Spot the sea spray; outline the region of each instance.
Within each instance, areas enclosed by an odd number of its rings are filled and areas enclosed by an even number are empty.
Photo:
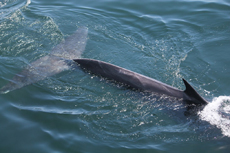
[[[218,128],[221,129],[223,135],[229,137],[230,137],[230,96],[220,96],[215,98],[214,98],[212,102],[207,105],[200,113],[199,111],[199,115],[201,119],[206,121],[213,125],[214,125]]]

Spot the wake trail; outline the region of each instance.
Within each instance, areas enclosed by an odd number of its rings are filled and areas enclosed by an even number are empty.
[[[229,137],[230,137],[230,96],[218,96],[220,97],[216,97],[200,112],[198,114],[202,120],[209,122],[210,124],[214,125],[218,128],[221,129],[223,135]]]

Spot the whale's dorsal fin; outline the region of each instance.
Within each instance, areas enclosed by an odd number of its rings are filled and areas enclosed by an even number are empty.
[[[201,97],[191,85],[184,79],[183,80],[183,81],[185,85],[186,89],[184,90],[185,98],[184,96],[185,101],[189,104],[202,105],[206,105],[207,103],[207,101]]]

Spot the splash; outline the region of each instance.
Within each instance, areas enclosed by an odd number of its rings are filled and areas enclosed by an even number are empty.
[[[31,0],[27,0],[27,2],[25,6],[28,6],[31,2]]]
[[[203,120],[207,121],[211,124],[216,126],[217,128],[221,129],[223,135],[229,137],[230,137],[230,96],[219,96],[221,97],[214,98],[212,102],[207,105],[199,114],[200,118]]]

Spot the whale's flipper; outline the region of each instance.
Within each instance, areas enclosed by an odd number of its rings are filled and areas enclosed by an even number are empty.
[[[12,80],[6,85],[0,89],[0,93],[6,93],[13,90],[17,89],[30,84],[36,82],[45,78],[61,72],[70,68],[69,60],[80,57],[85,48],[87,40],[88,29],[85,27],[80,27],[74,34],[68,37],[62,42],[60,44],[53,48],[50,55],[45,56],[33,62],[18,74],[14,76]]]
[[[180,99],[182,99],[189,105],[206,105],[207,103],[193,88],[188,82],[183,79],[186,89],[185,91],[180,90],[168,85],[156,80],[126,69],[120,67],[112,64],[97,60],[91,59],[74,59],[74,61],[78,63],[80,67],[89,71],[94,74],[99,75],[103,77],[123,83],[133,88],[135,88],[143,91],[148,91],[160,94],[162,94]]]

